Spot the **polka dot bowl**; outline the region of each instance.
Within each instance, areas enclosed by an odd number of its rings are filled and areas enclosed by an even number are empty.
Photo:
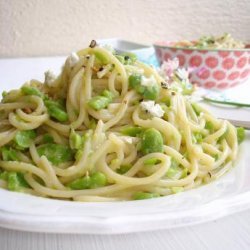
[[[212,50],[188,48],[174,47],[172,42],[162,42],[154,44],[157,59],[160,64],[169,59],[178,58],[180,66],[189,69],[191,82],[205,88],[221,90],[233,87],[246,81],[250,76],[250,45],[243,49],[212,49]]]

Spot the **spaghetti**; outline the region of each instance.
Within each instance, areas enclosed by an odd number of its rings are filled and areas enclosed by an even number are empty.
[[[218,178],[230,169],[238,151],[237,129],[227,121],[217,119],[207,111],[167,85],[153,68],[140,62],[132,54],[120,55],[91,43],[90,47],[72,54],[66,61],[61,74],[56,79],[51,72],[46,72],[45,83],[33,80],[23,85],[21,89],[3,93],[3,98],[0,104],[0,145],[1,149],[0,164],[0,187],[7,189],[52,198],[80,201],[108,201],[142,199],[164,196],[193,188]]]

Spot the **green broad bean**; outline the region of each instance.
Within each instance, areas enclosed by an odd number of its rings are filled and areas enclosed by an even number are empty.
[[[106,56],[106,55],[99,51],[95,51],[94,54],[97,60],[102,64],[108,64],[109,62],[109,57]]]
[[[91,119],[90,121],[89,128],[91,129],[95,129],[97,124],[96,120],[95,119]]]
[[[91,185],[91,180],[90,176],[84,176],[86,177],[79,178],[73,181],[68,185],[71,189],[76,190],[89,189]]]
[[[3,91],[2,94],[2,98],[5,98],[8,94],[8,92],[7,91]]]
[[[203,135],[200,133],[197,132],[193,133],[193,141],[194,143],[198,143],[198,144],[202,143],[203,139]]]
[[[69,142],[71,149],[80,149],[82,146],[82,137],[78,134],[76,133],[74,129],[71,129],[70,135],[69,138]]]
[[[171,165],[166,174],[166,175],[168,178],[178,180],[176,179],[184,178],[186,177],[188,173],[188,169],[186,168],[184,168],[184,169],[180,167],[178,162],[173,158],[171,160]]]
[[[149,159],[148,159],[143,162],[145,166],[146,165],[155,165],[160,163],[161,161],[157,158],[151,158]]]
[[[131,164],[126,164],[128,165],[121,165],[119,169],[116,170],[116,172],[120,174],[124,174],[130,170],[132,166]]]
[[[209,130],[210,133],[214,131],[214,126],[212,122],[210,121],[206,121],[205,128],[205,129]]]
[[[88,175],[84,177],[76,179],[67,185],[72,189],[78,190],[85,189],[91,189],[105,186],[107,184],[107,180],[106,176],[102,173],[100,172],[96,172],[90,175],[90,176]]]
[[[143,132],[143,128],[142,127],[132,126],[126,126],[128,127],[124,127],[121,131],[121,132],[123,135],[127,135],[130,136],[135,137]]]
[[[27,130],[23,131],[18,131],[15,136],[14,138],[14,142],[15,142],[19,149],[23,149],[28,148],[36,137],[36,134],[35,130]]]
[[[104,90],[101,95],[96,96],[91,99],[88,103],[88,105],[92,108],[96,110],[100,110],[105,108],[109,105],[108,104],[112,102],[114,96],[113,96],[112,92],[108,91],[109,90]]]
[[[161,196],[157,193],[143,192],[137,192],[133,194],[132,199],[135,200],[141,200],[146,199],[157,198]]]
[[[49,134],[45,134],[43,137],[43,143],[54,143],[54,139],[53,136],[52,136]]]
[[[7,181],[8,179],[8,172],[6,171],[4,171],[0,173],[0,179],[3,180]]]
[[[91,174],[91,183],[90,188],[96,188],[105,186],[107,184],[107,180],[106,176],[102,173],[100,172],[94,172],[96,173]]]
[[[50,116],[57,120],[61,122],[65,122],[68,121],[68,114],[63,110],[55,106],[51,106],[49,107],[48,108],[48,112]]]
[[[181,169],[178,167],[178,163],[174,160],[171,160],[171,165],[166,174],[167,177],[172,179],[176,178],[177,175],[181,175],[180,174]]]
[[[143,95],[144,98],[149,100],[153,100],[157,99],[158,96],[160,91],[160,87],[156,84],[155,85],[148,87],[146,87],[144,92]]]
[[[243,142],[245,138],[245,129],[242,127],[238,127],[237,130],[237,139],[239,144]]]
[[[129,86],[134,89],[135,89],[141,85],[142,76],[138,74],[134,74],[130,75],[128,80],[129,82]]]
[[[29,187],[29,186],[25,179],[24,178],[23,174],[21,173],[13,172],[9,172],[8,175],[7,182],[7,186],[9,190],[14,191],[21,191],[19,190],[23,187],[27,187],[25,188]]]
[[[40,157],[43,155],[46,156],[46,157],[52,164],[57,165],[68,161],[72,161],[74,158],[74,154],[70,147],[63,145],[51,143],[46,143],[48,144],[44,144],[38,147],[37,151]]]
[[[112,101],[114,96],[112,92],[108,90],[104,90],[101,95],[102,96],[107,97],[110,101],[111,103]]]
[[[2,154],[2,159],[5,161],[18,161],[19,159],[17,155],[17,151],[10,147],[7,147],[5,146],[0,149]]]
[[[141,152],[145,155],[150,153],[159,152],[163,152],[163,138],[160,132],[157,130],[153,128],[149,128],[142,133],[141,144]]]
[[[63,104],[59,100],[58,102],[50,100],[46,100],[44,101],[46,108],[47,106],[48,113],[50,116],[51,117],[61,122],[65,122],[68,121],[68,115],[64,109],[64,108]]]
[[[92,108],[96,110],[100,110],[106,108],[110,102],[110,99],[104,96],[96,96],[92,98],[88,103],[88,105]]]
[[[34,87],[28,86],[24,86],[21,88],[21,92],[25,95],[33,95],[38,96],[43,98],[44,96],[44,94],[38,89]]]
[[[78,149],[76,152],[74,157],[76,161],[79,161],[81,158],[83,154],[83,149]]]
[[[134,89],[137,93],[142,95],[145,99],[151,100],[155,100],[159,96],[160,88],[156,82],[154,85],[148,86],[143,86],[141,85],[142,79],[142,75],[137,74],[133,74],[131,75],[130,75],[128,80],[129,82],[129,86]]]

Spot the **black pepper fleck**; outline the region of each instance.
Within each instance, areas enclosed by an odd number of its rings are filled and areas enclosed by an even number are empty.
[[[165,82],[161,82],[161,87],[165,89],[168,89],[168,84]]]
[[[94,48],[97,44],[98,43],[94,40],[92,40],[89,46],[90,48]]]

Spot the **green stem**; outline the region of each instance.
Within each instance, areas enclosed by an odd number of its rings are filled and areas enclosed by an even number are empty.
[[[240,107],[250,107],[250,104],[242,103],[231,101],[226,101],[218,100],[207,97],[203,97],[204,100],[208,102],[216,103],[220,104],[229,105]]]

